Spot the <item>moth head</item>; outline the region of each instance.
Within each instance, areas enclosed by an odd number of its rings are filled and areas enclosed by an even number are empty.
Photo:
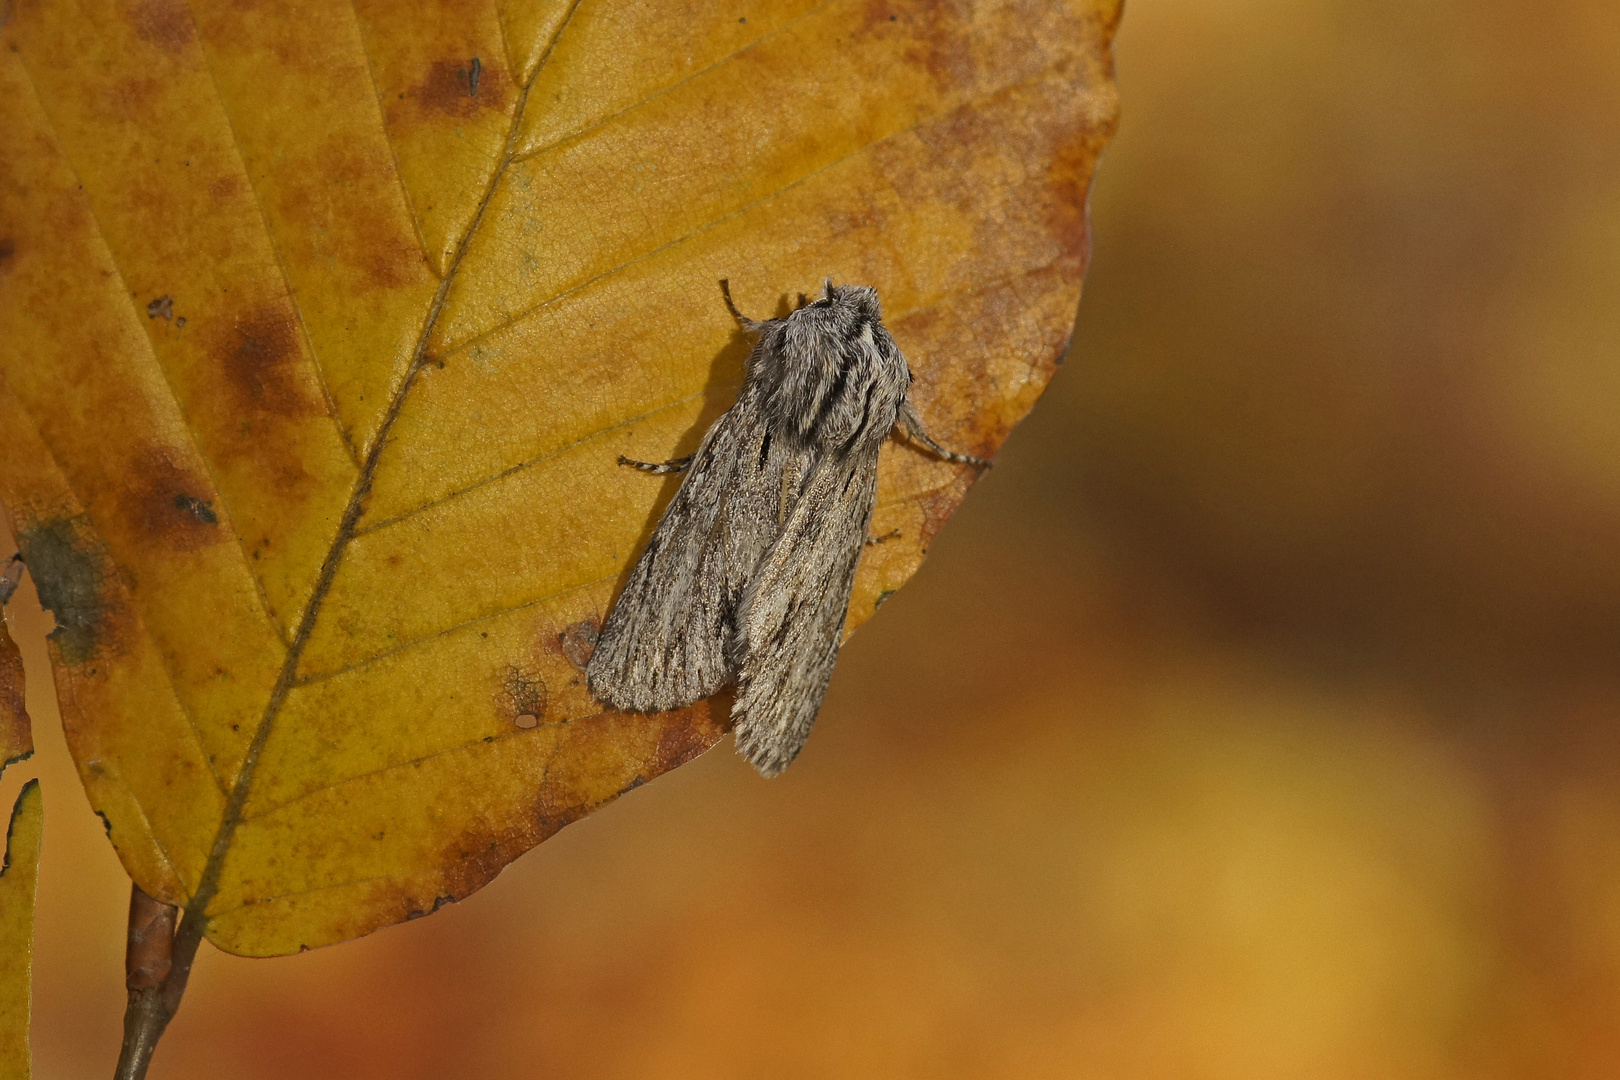
[[[829,276],[824,282],[822,293],[814,299],[802,304],[789,318],[802,317],[807,321],[819,323],[834,322],[876,323],[881,321],[881,310],[876,291],[868,286],[848,285],[836,286]]]
[[[882,322],[877,292],[863,285],[838,285],[825,281],[821,294],[775,324],[756,350],[752,374],[766,390],[766,410],[780,423],[783,433],[803,444],[848,449],[858,439],[881,438],[890,430],[909,383],[903,356]]]

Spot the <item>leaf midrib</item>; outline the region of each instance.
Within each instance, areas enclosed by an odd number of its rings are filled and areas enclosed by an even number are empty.
[[[185,937],[190,945],[206,934],[207,908],[219,890],[224,865],[249,796],[260,756],[289,693],[296,687],[298,668],[349,542],[354,540],[372,480],[390,432],[428,356],[426,350],[468,247],[481,224],[497,186],[514,159],[516,143],[531,90],[581,2],[574,1],[528,80],[522,83],[498,164],[492,171],[472,219],[457,244],[456,252],[440,281],[421,328],[407,371],[372,439],[337,530],[288,648],[280,671],[222,810],[219,826],[196,887],[184,906],[185,914],[176,935],[178,952]]]

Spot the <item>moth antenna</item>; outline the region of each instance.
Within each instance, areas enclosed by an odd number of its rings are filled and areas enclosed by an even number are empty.
[[[833,278],[829,275],[824,282],[824,298],[830,301],[833,299]]]
[[[751,319],[740,312],[734,302],[730,292],[728,279],[721,279],[719,283],[728,310],[745,332],[759,333],[767,323]]]

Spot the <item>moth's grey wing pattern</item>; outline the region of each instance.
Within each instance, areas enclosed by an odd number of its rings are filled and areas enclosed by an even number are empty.
[[[845,455],[823,458],[816,466],[774,545],[761,563],[737,610],[737,631],[732,646],[737,668],[737,694],[732,713],[737,750],[765,776],[776,776],[794,760],[808,736],[825,693],[839,649],[858,559],[863,550],[875,503],[877,444]]]
[[[873,515],[880,448],[900,420],[918,441],[949,460],[982,465],[982,460],[946,451],[928,437],[906,398],[911,379],[904,357],[883,324],[877,293],[868,286],[834,286],[829,278],[822,294],[781,319],[753,320],[739,313],[722,281],[727,307],[745,331],[759,334],[736,405],[706,433],[689,472],[606,621],[587,672],[595,696],[623,710],[649,712],[684,706],[735,682],[738,691],[732,715],[738,750],[765,775],[777,775],[799,754],[817,714],[839,649],[855,572]]]
[[[681,707],[713,694],[733,680],[735,672],[725,650],[737,601],[777,529],[775,509],[781,492],[780,460],[771,468],[768,431],[755,388],[746,385],[733,407],[709,427],[685,477],[602,628],[586,673],[592,694],[614,707],[642,713]]]

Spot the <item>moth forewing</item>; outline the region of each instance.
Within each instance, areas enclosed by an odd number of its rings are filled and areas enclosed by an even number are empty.
[[[808,736],[824,696],[839,649],[857,564],[865,543],[876,497],[876,446],[823,462],[806,486],[782,532],[760,566],[739,607],[732,653],[737,667],[737,696],[732,712],[737,749],[766,776],[778,775],[797,756]]]
[[[775,502],[773,486],[752,464],[767,433],[755,394],[745,389],[735,405],[711,426],[686,470],[686,475],[603,626],[587,669],[589,688],[597,698],[625,710],[645,712],[677,708],[713,694],[734,680],[734,670],[724,655],[732,610],[756,563],[778,529],[761,521],[759,507]]]
[[[928,437],[906,397],[911,377],[900,350],[883,326],[876,291],[864,286],[834,286],[828,278],[822,295],[780,319],[755,321],[738,312],[723,281],[725,303],[744,331],[758,334],[737,402],[711,426],[689,464],[627,463],[653,471],[686,471],[686,476],[604,623],[587,670],[591,693],[616,708],[654,712],[684,706],[734,683],[738,691],[732,714],[738,750],[766,776],[779,774],[798,754],[813,724],[836,659],[856,569],[872,517],[880,446],[899,422],[911,438],[947,460],[983,466],[989,463],[945,450]]]

